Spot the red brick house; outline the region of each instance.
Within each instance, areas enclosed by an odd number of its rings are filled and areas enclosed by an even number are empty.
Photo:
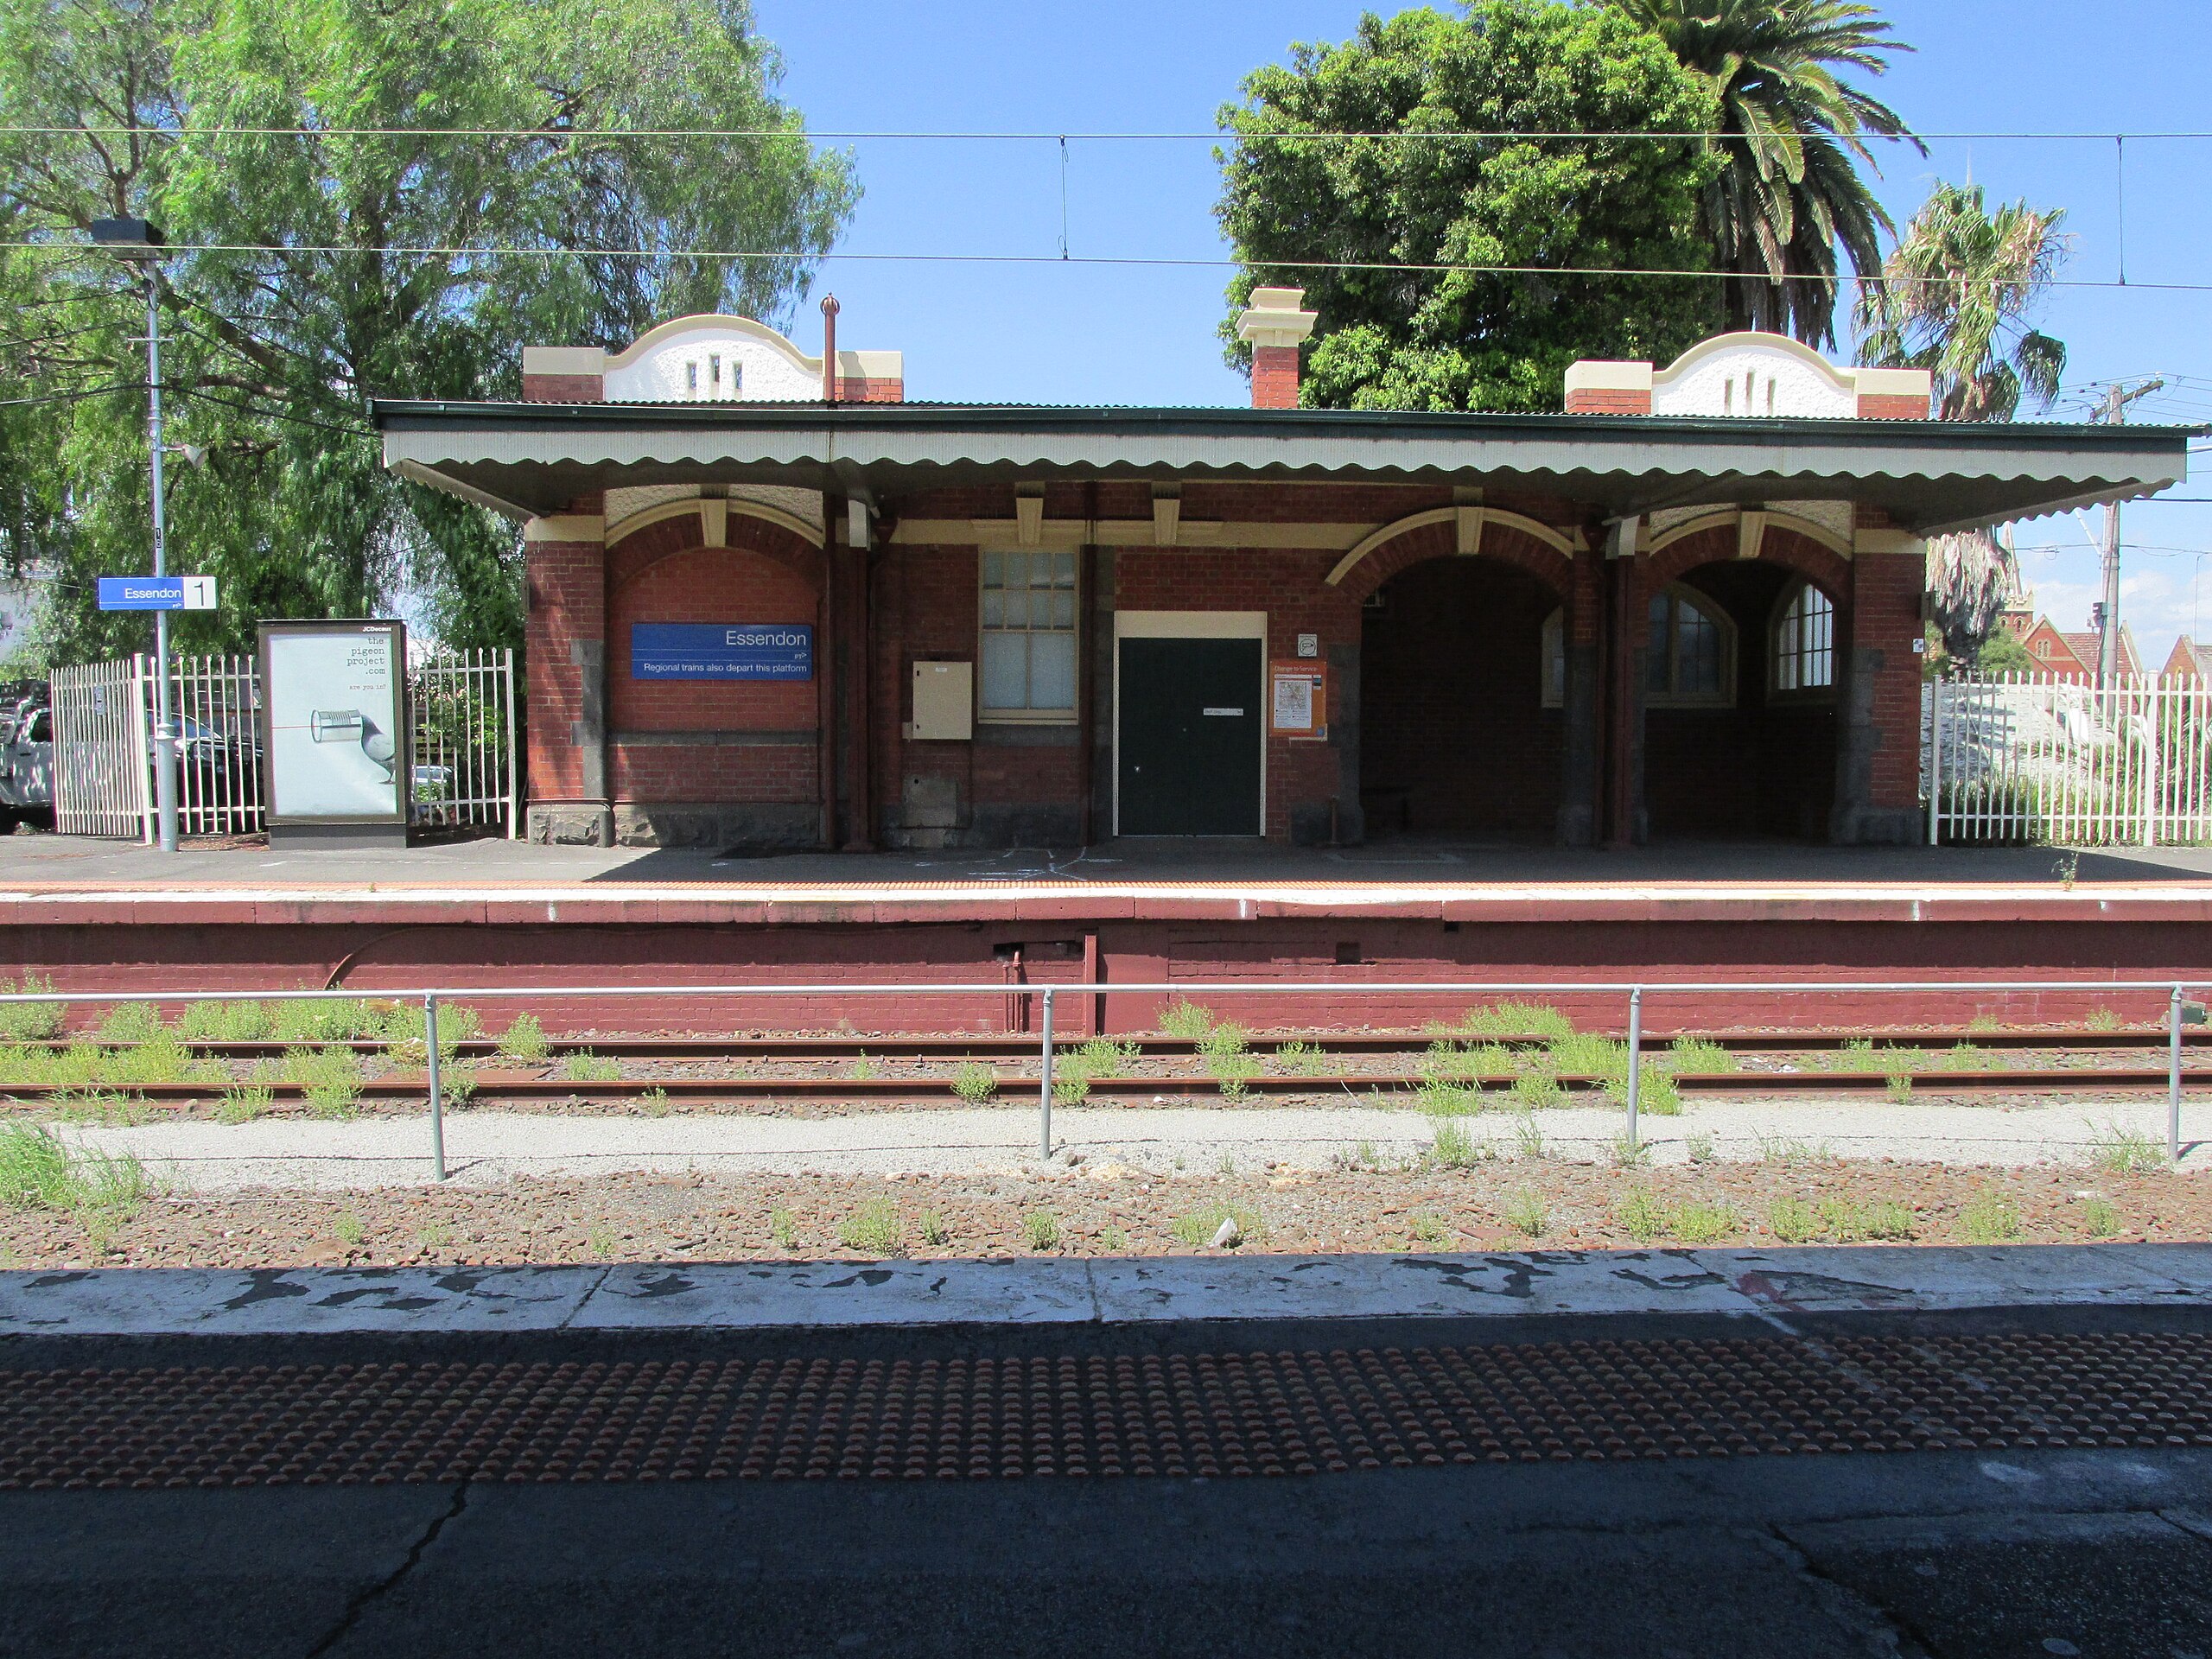
[[[2035,661],[2038,671],[2071,683],[2089,683],[2095,682],[2101,650],[2101,633],[2094,628],[2081,631],[2062,631],[2040,614],[2020,637],[2022,645]],[[2120,676],[2123,680],[2140,680],[2143,670],[2131,631],[2124,622],[2118,632],[2118,663]]]
[[[2161,682],[2212,682],[2212,650],[2199,645],[2187,636],[2180,636],[2177,640],[2159,675]]]
[[[1295,290],[1261,289],[1240,326],[1256,350],[1252,409],[1056,408],[908,404],[898,354],[839,352],[831,365],[743,318],[684,318],[622,351],[531,351],[521,403],[378,403],[388,466],[524,521],[527,548],[530,835],[540,841],[756,848],[1075,845],[1122,835],[1244,836],[1311,844],[1399,832],[1620,845],[1649,837],[1780,834],[1846,842],[1916,839],[1923,537],[2157,490],[2185,475],[2185,432],[2137,427],[1930,423],[1924,375],[1837,367],[1778,335],[1726,335],[1669,365],[1588,361],[1568,372],[1563,414],[1503,416],[1297,408],[1300,352],[1315,321]]]

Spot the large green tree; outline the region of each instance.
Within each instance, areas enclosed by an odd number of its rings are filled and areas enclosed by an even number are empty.
[[[1859,169],[1873,164],[1865,137],[1910,137],[1902,117],[1844,77],[1847,71],[1881,75],[1888,54],[1911,48],[1889,36],[1891,25],[1859,0],[1611,0],[1622,11],[1666,41],[1684,65],[1706,79],[1719,99],[1720,117],[1714,144],[1726,164],[1708,178],[1700,203],[1700,224],[1721,269],[1739,274],[1725,286],[1730,327],[1789,333],[1819,348],[1833,343],[1839,247],[1859,275],[1872,276],[1881,267],[1881,235],[1893,227]]]
[[[180,629],[186,648],[238,648],[262,616],[372,613],[411,593],[449,644],[516,643],[520,637],[519,547],[512,524],[385,472],[365,412],[372,395],[513,396],[524,343],[622,343],[670,314],[717,308],[783,319],[857,197],[848,158],[813,149],[798,115],[773,95],[779,60],[753,30],[747,0],[0,0],[0,109],[15,131],[0,134],[0,224],[40,247],[9,251],[0,270],[8,339],[0,380],[0,529],[9,556],[41,560],[62,577],[53,644],[74,654],[126,649],[142,630],[90,608],[92,575],[144,568],[147,550],[142,278],[83,246],[92,219],[119,212],[152,218],[178,247],[157,269],[171,439],[205,448],[206,465],[171,472],[172,564],[221,577],[224,610]],[[645,136],[648,128],[720,130],[710,139]],[[691,250],[768,252],[753,261],[701,258]]]
[[[1581,356],[1668,359],[1715,328],[1721,314],[1714,280],[1579,273],[1707,269],[1710,257],[1695,226],[1700,191],[1719,164],[1700,139],[1605,138],[1607,133],[1712,130],[1719,117],[1712,87],[1619,11],[1548,0],[1479,0],[1458,18],[1417,9],[1385,21],[1367,15],[1348,43],[1294,46],[1291,64],[1256,70],[1220,118],[1234,142],[1224,153],[1220,220],[1244,269],[1229,291],[1236,307],[1261,283],[1300,286],[1320,316],[1300,392],[1314,406],[1535,411],[1559,407],[1564,368]],[[1515,131],[1594,136],[1562,137],[1461,137]],[[1249,359],[1224,325],[1233,361]]]

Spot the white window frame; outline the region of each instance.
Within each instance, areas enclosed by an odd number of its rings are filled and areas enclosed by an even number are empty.
[[[976,720],[982,724],[1066,725],[1078,722],[1083,693],[1083,561],[1079,549],[1016,548],[978,550],[976,559],[977,658],[975,675]],[[1073,640],[1074,656],[1070,705],[1064,709],[990,709],[984,703],[986,638],[994,633],[1028,636],[1041,633],[1065,633]],[[993,556],[1006,559],[1067,557],[1072,561],[1072,623],[1066,628],[1027,625],[1018,628],[988,624],[983,620],[988,563]],[[1058,590],[1029,587],[1020,590],[1031,594]]]
[[[1669,582],[1654,598],[1664,596],[1693,607],[1715,628],[1719,641],[1721,683],[1719,693],[1685,694],[1673,689],[1679,682],[1678,629],[1670,624],[1667,631],[1669,655],[1667,691],[1649,690],[1648,661],[1643,696],[1645,708],[1670,709],[1716,709],[1734,707],[1737,701],[1737,667],[1739,643],[1737,628],[1725,608],[1715,600],[1687,584]],[[1649,600],[1640,618],[1645,638],[1649,639]]]
[[[1120,645],[1123,639],[1173,638],[1256,639],[1261,642],[1260,680],[1253,691],[1262,716],[1259,821],[1262,840],[1267,833],[1269,775],[1268,753],[1271,741],[1267,728],[1270,660],[1268,612],[1204,612],[1116,611],[1110,778],[1113,781],[1113,835],[1120,836],[1120,791],[1122,752],[1121,708],[1122,681]]]
[[[1545,618],[1540,631],[1540,708],[1563,709],[1566,677],[1566,654],[1564,633],[1564,606],[1555,607]]]
[[[1840,663],[1840,649],[1834,601],[1810,581],[1799,577],[1783,590],[1770,620],[1768,630],[1768,689],[1770,696],[1781,700],[1814,702],[1830,700],[1835,694]],[[1827,606],[1826,648],[1810,645],[1802,636],[1792,643],[1784,643],[1783,632],[1789,624],[1789,611],[1801,597],[1810,594]],[[1824,655],[1827,677],[1816,684],[1784,685],[1784,658],[1803,660]]]

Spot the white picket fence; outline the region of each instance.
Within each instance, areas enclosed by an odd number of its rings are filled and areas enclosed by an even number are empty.
[[[2190,682],[2122,682],[2107,690],[2040,673],[1940,682],[1923,688],[1922,784],[1931,842],[2092,846],[2196,844],[2212,842],[2212,688]]]
[[[512,838],[520,833],[512,652],[484,650],[411,657],[408,671],[411,820],[420,826],[499,826]],[[56,829],[65,834],[156,839],[152,761],[156,681],[151,657],[54,671],[50,677],[56,750]],[[258,666],[251,657],[210,656],[173,659],[170,693],[179,734],[177,796],[180,835],[217,836],[255,833],[265,828]]]

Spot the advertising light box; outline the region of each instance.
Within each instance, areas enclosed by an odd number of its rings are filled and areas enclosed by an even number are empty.
[[[266,805],[270,825],[405,825],[409,811],[404,624],[397,622],[264,624],[260,633]]]

